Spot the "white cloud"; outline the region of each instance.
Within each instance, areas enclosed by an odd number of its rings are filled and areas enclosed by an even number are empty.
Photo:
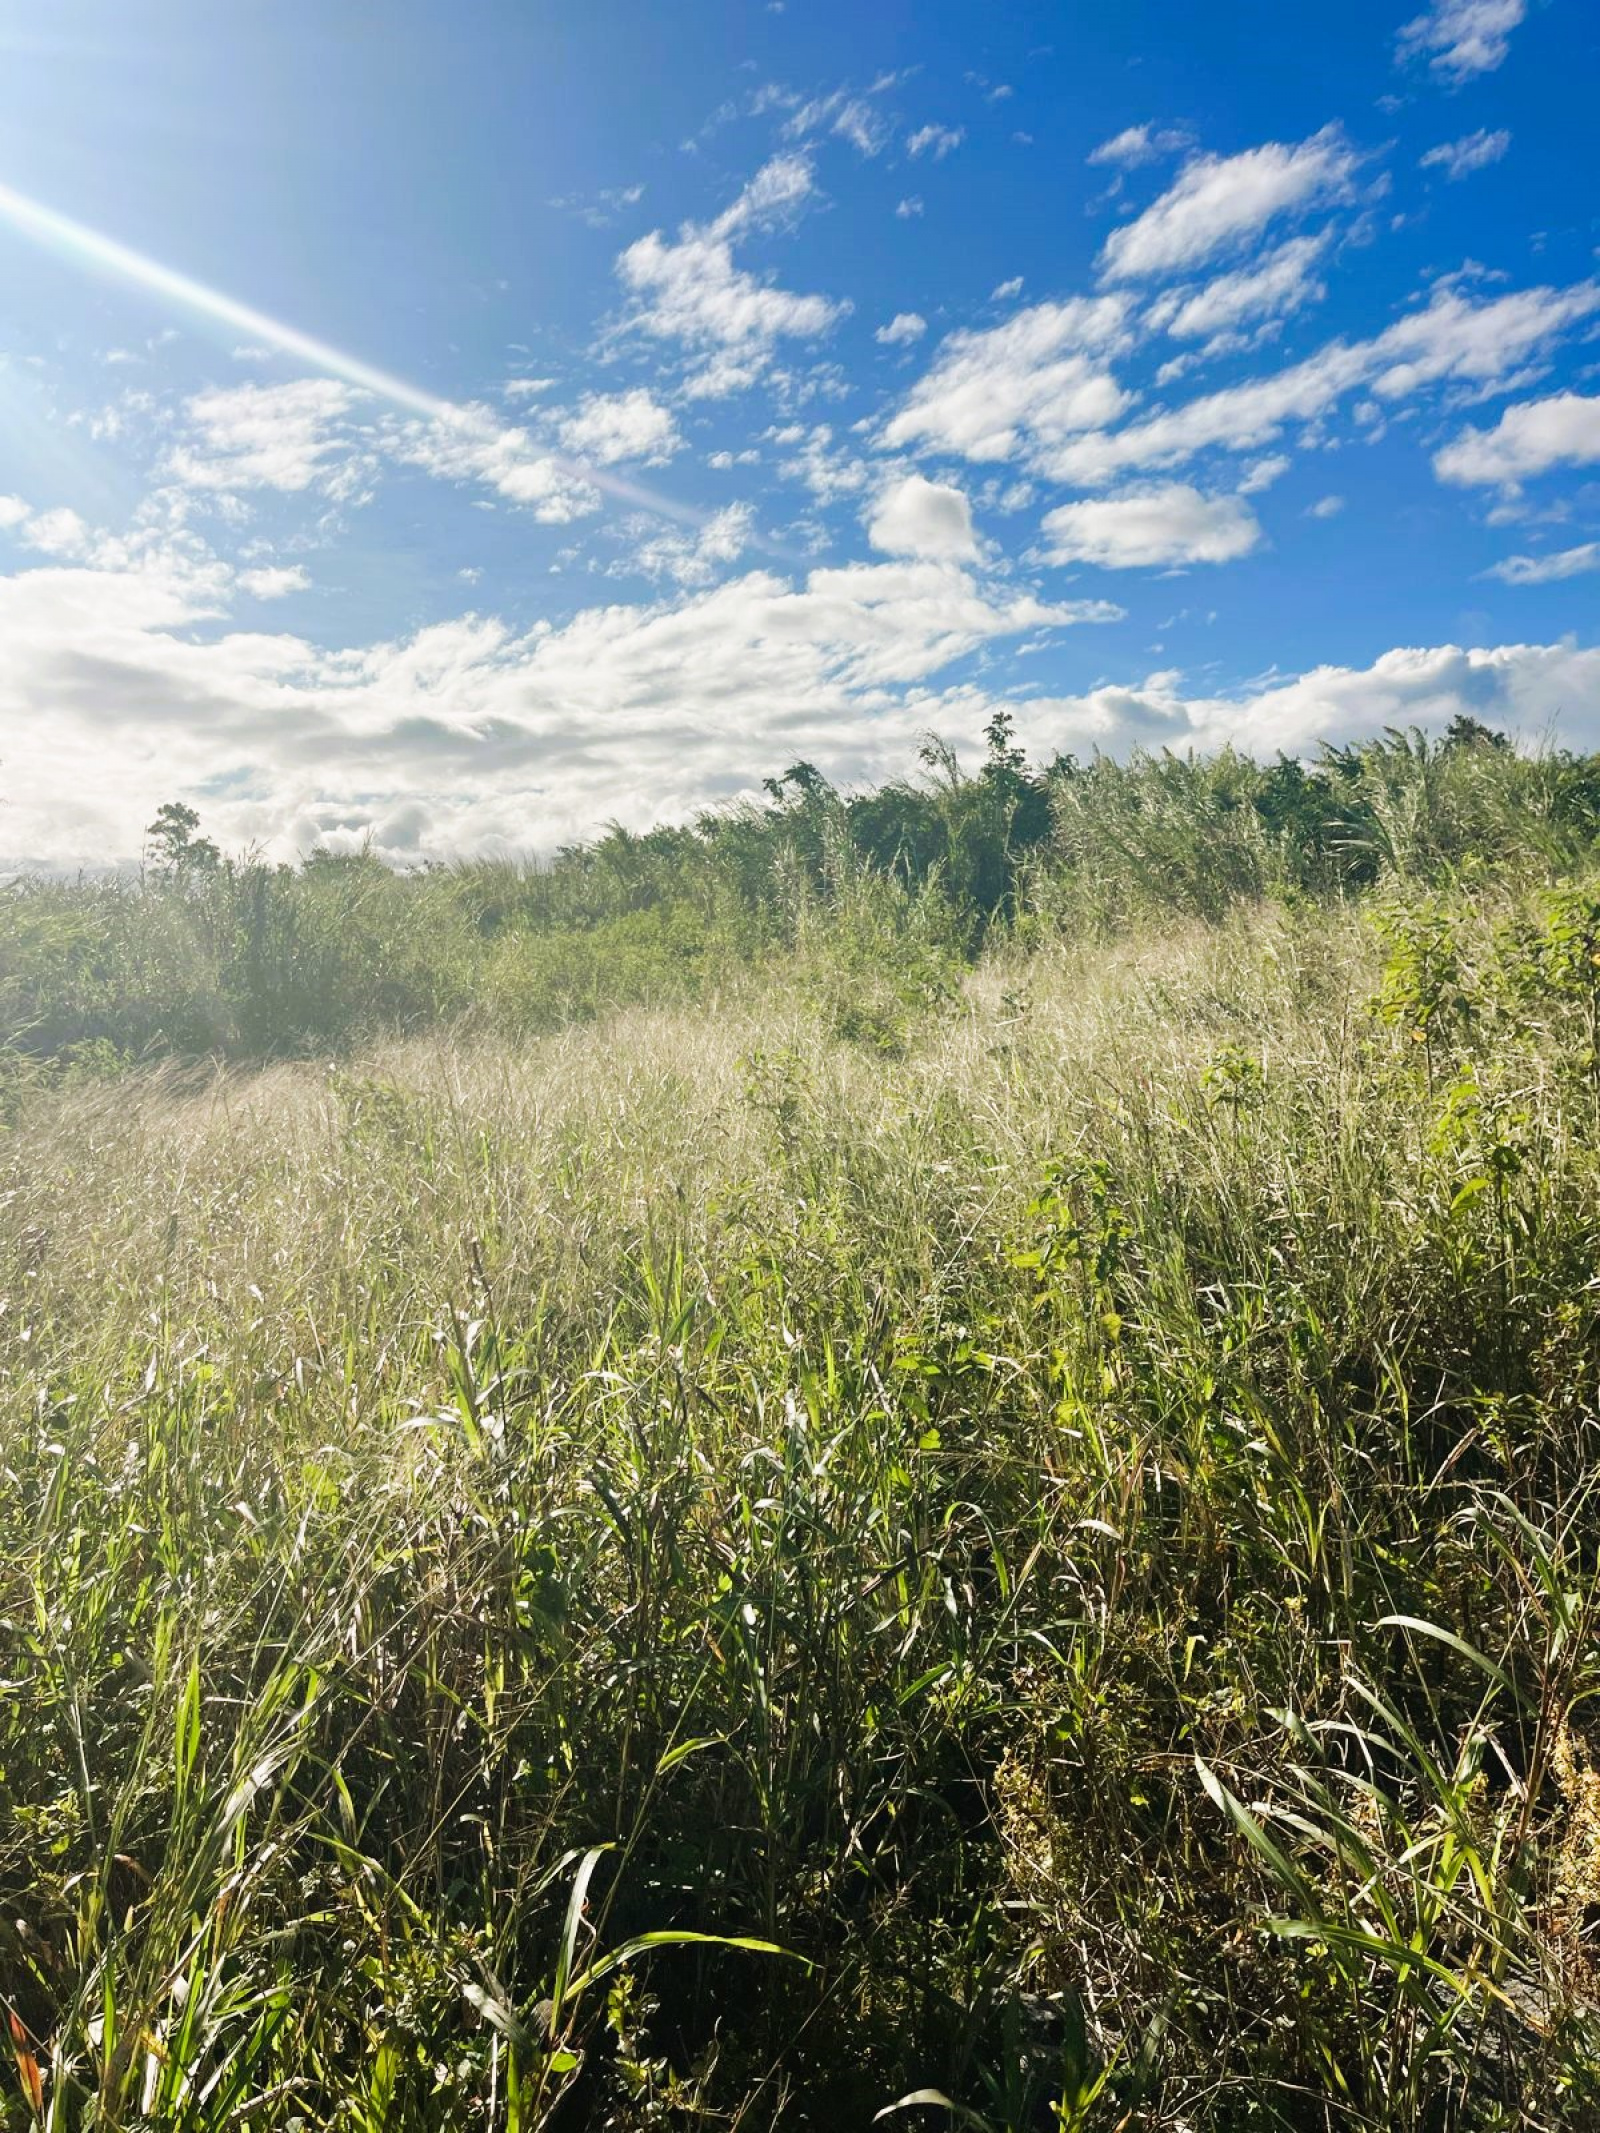
[[[1100,485],[1131,469],[1177,467],[1207,449],[1252,450],[1273,442],[1289,422],[1311,422],[1326,415],[1348,393],[1361,386],[1386,404],[1399,401],[1434,383],[1459,380],[1486,389],[1512,377],[1566,328],[1600,309],[1600,286],[1585,282],[1564,290],[1536,288],[1476,303],[1453,288],[1436,291],[1428,306],[1401,319],[1368,342],[1331,342],[1307,359],[1283,371],[1220,390],[1117,430],[1067,438],[1038,457],[1039,470],[1065,482]]]
[[[311,581],[306,570],[300,566],[263,566],[239,572],[236,582],[242,591],[259,600],[269,601],[308,589]]]
[[[199,393],[185,404],[191,437],[171,454],[168,471],[184,486],[227,491],[264,488],[293,493],[316,487],[337,491],[347,487],[352,474],[345,423],[358,398],[347,385],[329,378],[306,378],[276,385],[249,384]]]
[[[1434,471],[1441,480],[1460,485],[1499,484],[1508,488],[1559,465],[1584,465],[1600,461],[1600,396],[1587,397],[1568,391],[1534,401],[1515,403],[1506,409],[1492,430],[1469,429],[1433,457]]]
[[[757,170],[728,208],[709,225],[710,234],[723,240],[787,220],[816,190],[812,165],[804,154],[782,154],[771,159]]]
[[[29,517],[20,529],[20,536],[27,546],[51,557],[79,561],[89,556],[94,545],[90,529],[77,512],[69,508],[60,507]]]
[[[933,364],[885,428],[885,442],[895,447],[924,445],[981,461],[1012,459],[1024,445],[1052,446],[1075,431],[1094,429],[1117,418],[1129,401],[1107,367],[1110,355],[1127,345],[1128,303],[1115,295],[1035,305],[993,330],[955,332],[942,343]]]
[[[1192,157],[1170,189],[1137,218],[1113,231],[1101,251],[1101,272],[1109,279],[1143,279],[1188,269],[1253,235],[1279,216],[1344,194],[1358,161],[1334,127],[1294,146],[1273,142],[1228,158],[1206,155]]]
[[[950,561],[904,560],[814,570],[796,582],[759,570],[671,603],[597,606],[518,636],[494,619],[468,615],[397,641],[328,652],[295,636],[195,625],[222,619],[227,580],[169,559],[113,570],[51,565],[0,577],[0,726],[8,735],[7,845],[14,854],[69,861],[138,851],[142,825],[161,798],[193,795],[225,763],[244,798],[203,801],[211,833],[285,857],[332,836],[430,856],[504,841],[547,848],[616,818],[639,828],[744,791],[801,752],[841,780],[882,776],[911,762],[918,735],[951,711],[967,733],[979,730],[989,706],[970,688],[942,694],[936,679],[956,661],[1004,639],[1118,616],[1108,602],[1048,602],[1021,588],[985,584]]]
[[[683,444],[672,414],[643,387],[611,395],[587,394],[576,411],[561,423],[561,440],[570,452],[603,466],[631,459],[659,465],[672,456]]]
[[[1148,122],[1127,128],[1100,144],[1085,160],[1091,165],[1112,165],[1124,168],[1137,168],[1185,150],[1191,145],[1192,136],[1180,129],[1161,129]]]
[[[1313,271],[1328,246],[1330,232],[1291,239],[1263,257],[1255,266],[1220,275],[1197,289],[1182,287],[1164,292],[1149,308],[1147,322],[1177,338],[1209,338],[1261,313],[1276,319],[1324,296],[1327,291]]]
[[[710,583],[743,554],[750,543],[754,513],[748,504],[736,503],[715,514],[695,532],[676,529],[654,530],[642,541],[633,558],[635,567],[646,576],[670,579],[681,586],[696,587]]]
[[[1255,462],[1247,468],[1237,485],[1237,494],[1250,495],[1263,492],[1270,487],[1288,471],[1291,463],[1288,457],[1283,455],[1272,455]]]
[[[1543,556],[1513,555],[1493,564],[1483,575],[1496,577],[1509,585],[1530,585],[1562,581],[1578,575],[1600,570],[1600,542],[1590,542]]]
[[[483,483],[545,523],[562,524],[600,510],[600,493],[576,470],[561,463],[522,427],[500,428],[483,409],[466,408],[454,422],[418,422],[403,426],[392,446],[399,458],[445,480]]]
[[[930,153],[937,160],[941,160],[959,146],[965,137],[964,129],[960,127],[951,128],[937,123],[928,123],[910,135],[906,144],[908,152],[915,158]]]
[[[790,139],[801,139],[825,130],[846,140],[867,158],[878,156],[887,144],[893,129],[887,119],[867,98],[842,88],[822,97],[814,98],[800,105],[786,122],[783,130]]]
[[[0,530],[11,530],[21,525],[30,515],[30,507],[23,499],[15,495],[0,495]]]
[[[1109,498],[1083,499],[1049,511],[1041,522],[1048,542],[1047,560],[1058,564],[1085,563],[1116,569],[1227,562],[1249,554],[1261,541],[1261,528],[1249,506],[1236,496],[1208,497],[1187,484],[1168,483]]]
[[[557,381],[549,377],[516,377],[505,380],[502,389],[505,395],[512,398],[538,396],[550,390]]]
[[[1308,507],[1304,515],[1317,520],[1329,520],[1341,514],[1345,507],[1345,499],[1339,494],[1326,494]]]
[[[878,498],[867,529],[873,547],[891,554],[919,557],[971,559],[977,551],[969,500],[961,489],[913,474],[894,483]]]
[[[991,291],[991,300],[999,302],[1008,301],[1020,294],[1024,285],[1024,277],[1017,275],[1001,282]]]
[[[1397,58],[1402,61],[1427,54],[1430,68],[1454,85],[1499,67],[1507,55],[1509,36],[1526,15],[1526,0],[1433,0],[1433,6],[1402,28],[1397,43]]]
[[[1018,706],[1018,738],[1035,753],[1097,745],[1116,751],[1137,743],[1210,749],[1229,743],[1264,759],[1277,753],[1306,754],[1318,741],[1350,742],[1414,724],[1436,729],[1463,714],[1537,738],[1554,724],[1572,745],[1594,748],[1600,740],[1600,650],[1567,642],[1465,649],[1452,645],[1390,650],[1365,669],[1326,665],[1274,686],[1227,696],[1185,695],[1179,674],[1154,675],[1134,686],[1105,685],[1080,696],[1035,700]]]
[[[805,483],[819,504],[828,505],[841,498],[863,493],[873,477],[867,462],[851,452],[835,447],[833,427],[819,423],[809,430],[797,423],[772,434],[772,441],[784,448],[800,447],[779,463],[777,470],[782,479]]]
[[[924,202],[920,196],[909,196],[901,199],[896,205],[895,212],[898,219],[907,220],[921,217],[924,212]]]
[[[1511,142],[1510,131],[1503,129],[1492,131],[1481,128],[1452,142],[1441,143],[1420,157],[1420,168],[1442,168],[1448,181],[1455,182],[1500,160],[1506,154]]]
[[[598,606],[519,636],[494,619],[467,615],[395,641],[329,652],[297,636],[227,627],[227,568],[157,546],[98,567],[52,562],[0,577],[0,715],[11,782],[4,830],[11,854],[67,863],[135,853],[152,808],[165,796],[197,797],[213,835],[288,857],[318,841],[376,847],[409,860],[508,844],[548,848],[617,818],[635,827],[686,817],[803,754],[841,783],[904,773],[924,730],[975,735],[994,706],[978,686],[940,684],[953,662],[1013,637],[1119,615],[1105,602],[1048,603],[944,561],[885,562],[812,572],[795,582],[758,570],[672,603]],[[1416,722],[1437,727],[1462,712],[1536,736],[1559,716],[1573,745],[1600,743],[1600,651],[1565,642],[1468,650],[1450,645],[1392,650],[1363,670],[1329,665],[1264,688],[1190,694],[1171,672],[1071,695],[1008,700],[1028,748],[1239,745],[1264,756]],[[234,772],[235,798],[204,795],[220,761]],[[742,536],[737,519],[695,538],[730,549]]]
[[[889,324],[876,330],[874,339],[881,344],[891,346],[907,344],[921,338],[927,329],[927,322],[920,314],[913,312],[897,313]]]
[[[791,294],[734,264],[733,242],[788,216],[812,193],[811,167],[803,156],[784,154],[762,168],[725,212],[709,225],[684,224],[676,241],[656,230],[628,247],[617,259],[617,273],[635,301],[626,324],[659,339],[679,341],[708,359],[691,389],[704,398],[747,388],[770,363],[780,338],[814,339],[825,333],[850,307],[820,295]]]

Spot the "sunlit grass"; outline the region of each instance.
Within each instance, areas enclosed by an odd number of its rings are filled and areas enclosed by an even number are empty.
[[[719,1008],[640,1009],[529,1042],[430,1034],[261,1072],[179,1065],[30,1099],[4,1148],[0,1356],[8,1419],[0,1500],[0,1956],[17,2068],[4,2122],[25,2126],[483,2127],[850,2124],[927,2089],[996,2127],[1583,2126],[1600,2104],[1591,1932],[1600,1890],[1592,1494],[1600,1208],[1591,1033],[1542,904],[1457,904],[1452,939],[1471,1013],[1384,1015],[1416,970],[1357,913],[1250,913],[1091,947],[996,953],[951,997],[928,996],[892,1048],[846,1035],[826,987],[750,982]]]

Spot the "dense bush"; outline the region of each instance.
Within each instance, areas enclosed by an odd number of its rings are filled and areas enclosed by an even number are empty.
[[[869,905],[872,981],[913,999],[944,983],[933,967],[970,959],[999,930],[1095,937],[1151,917],[1219,918],[1237,904],[1274,896],[1336,899],[1387,886],[1547,878],[1581,860],[1600,830],[1600,761],[1555,751],[1522,756],[1468,721],[1437,742],[1409,733],[1265,767],[1229,750],[1211,757],[1150,754],[1028,768],[1002,715],[990,724],[984,761],[968,776],[943,744],[927,743],[924,779],[843,797],[805,763],[769,782],[767,797],[639,836],[618,829],[543,863],[488,862],[395,875],[370,856],[314,854],[298,869],[222,858],[188,810],[169,805],[153,826],[151,863],[139,878],[15,882],[0,894],[0,1031],[16,1077],[29,1061],[92,1064],[214,1052],[240,1057],[339,1051],[372,1035],[471,1018],[508,1031],[548,1029],[617,1006],[721,996],[745,973],[788,967],[804,943],[815,979],[840,993],[864,974],[859,931]],[[842,952],[831,976],[819,967],[830,934]]]

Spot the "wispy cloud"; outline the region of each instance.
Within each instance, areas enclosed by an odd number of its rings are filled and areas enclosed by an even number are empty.
[[[1508,130],[1489,131],[1481,128],[1452,142],[1442,143],[1425,153],[1420,159],[1420,168],[1441,168],[1447,180],[1455,182],[1502,159],[1511,145],[1511,136]]]
[[[802,140],[823,131],[845,139],[865,157],[874,158],[883,152],[893,134],[893,122],[867,95],[841,87],[824,96],[811,98],[799,103],[786,121],[783,130],[788,139]]]
[[[1335,127],[1294,146],[1272,142],[1231,157],[1192,157],[1170,189],[1134,220],[1113,231],[1101,251],[1101,272],[1110,280],[1148,279],[1187,270],[1248,239],[1278,217],[1345,194],[1358,161]]]
[[[1434,0],[1432,7],[1405,25],[1398,37],[1395,56],[1402,62],[1425,56],[1431,70],[1454,86],[1498,68],[1507,56],[1510,35],[1522,22],[1526,13],[1526,0]]]
[[[1497,578],[1509,585],[1535,585],[1562,581],[1580,575],[1600,570],[1600,541],[1583,544],[1542,556],[1514,555],[1495,563],[1483,574]]]
[[[941,160],[960,146],[965,137],[965,130],[961,127],[951,127],[936,123],[928,123],[913,132],[907,139],[906,146],[909,154],[915,157],[930,155],[936,160]]]
[[[1212,337],[1260,315],[1275,319],[1322,298],[1327,292],[1315,270],[1329,248],[1330,232],[1289,240],[1251,266],[1221,275],[1198,287],[1179,287],[1162,293],[1146,313],[1148,323],[1175,337],[1187,339]]]
[[[626,210],[635,206],[642,200],[646,189],[642,182],[625,186],[603,189],[592,195],[576,194],[554,197],[547,204],[554,210],[574,213],[591,228],[602,229],[613,226]]]
[[[1193,145],[1193,137],[1186,129],[1158,127],[1151,121],[1125,129],[1097,146],[1085,160],[1092,166],[1113,166],[1125,169],[1138,168],[1183,152]]]

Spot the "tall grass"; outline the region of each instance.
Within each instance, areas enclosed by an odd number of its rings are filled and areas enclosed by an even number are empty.
[[[0,1974],[16,2071],[0,2122],[21,2127],[459,2128],[867,2125],[1114,2128],[1582,2128],[1600,2115],[1600,1726],[1595,1719],[1599,907],[1583,886],[1408,889],[1391,868],[1379,910],[1255,905],[989,954],[966,976],[938,925],[869,876],[827,908],[797,887],[787,966],[687,1003],[642,1005],[534,1037],[421,1028],[328,1058],[243,1069],[180,1062],[27,1096],[0,1150]]]
[[[495,860],[395,874],[370,853],[311,853],[298,867],[222,857],[183,807],[163,808],[142,875],[66,881],[18,880],[0,888],[0,1111],[38,1080],[97,1078],[162,1057],[266,1058],[342,1054],[390,1033],[455,1025],[520,1038],[631,1006],[711,1005],[801,967],[844,1031],[898,1047],[915,1012],[1000,939],[1099,939],[1170,917],[1216,919],[1262,898],[1338,903],[1382,888],[1541,881],[1585,863],[1600,831],[1600,760],[1553,749],[1525,756],[1466,720],[1441,741],[1399,732],[1305,763],[1159,754],[1028,767],[1003,715],[990,722],[985,755],[968,771],[942,742],[927,743],[921,778],[843,796],[803,762],[769,783],[768,797],[640,836],[619,829],[537,864]]]

